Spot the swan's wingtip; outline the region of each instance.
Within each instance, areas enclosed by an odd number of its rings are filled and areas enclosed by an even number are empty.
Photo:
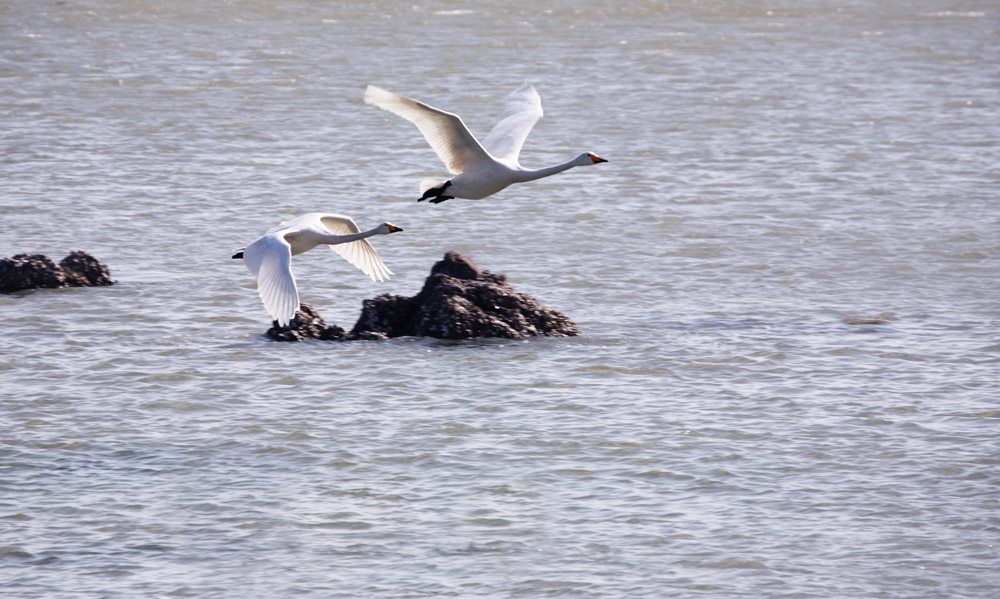
[[[366,87],[363,99],[366,104],[378,106],[378,102],[390,99],[396,95],[380,87],[370,84]]]

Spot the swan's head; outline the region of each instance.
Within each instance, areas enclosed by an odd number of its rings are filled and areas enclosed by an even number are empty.
[[[608,160],[602,158],[596,154],[592,152],[582,153],[578,158],[577,161],[580,165],[588,165],[600,163],[604,162],[608,162]]]
[[[397,232],[401,232],[403,229],[392,224],[387,222],[382,224],[377,227],[376,234],[385,235]]]

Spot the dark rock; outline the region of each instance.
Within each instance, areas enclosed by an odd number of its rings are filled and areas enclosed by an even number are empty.
[[[396,331],[407,330],[415,308],[415,298],[398,295],[383,294],[372,299],[367,299],[363,301],[362,311],[351,333],[353,335],[369,332],[376,332],[385,333],[389,331]]]
[[[349,335],[339,326],[328,326],[312,307],[303,303],[291,322],[282,328],[275,322],[265,335],[278,341],[294,341],[308,339],[348,341],[353,340],[378,340],[404,336],[419,336],[443,339],[496,338],[522,338],[539,335],[556,336],[571,336],[581,334],[569,318],[557,311],[545,308],[530,296],[519,293],[508,284],[505,276],[480,270],[470,258],[457,252],[447,252],[443,259],[434,265],[421,291],[414,297],[385,294],[363,301],[362,313]]]
[[[362,313],[351,333],[351,339],[368,332],[382,333],[388,337],[421,336],[445,339],[461,339],[485,337],[520,338],[539,335],[558,336],[578,336],[579,330],[569,318],[557,311],[546,308],[532,297],[518,292],[509,285],[505,276],[481,271],[470,258],[457,252],[447,252],[442,261],[435,264],[421,291],[414,297],[383,295],[363,303]]]
[[[0,259],[0,292],[10,292],[25,289],[62,287],[65,283],[65,273],[46,256],[39,254],[20,254],[12,257]]]
[[[459,279],[474,280],[479,279],[482,273],[472,260],[459,252],[453,250],[445,253],[442,260],[434,264],[431,270],[431,274],[444,274]]]
[[[384,333],[371,331],[365,331],[355,334],[353,334],[349,337],[345,338],[345,340],[384,340],[389,339],[389,336]]]
[[[60,261],[60,265],[66,274],[68,281],[71,277],[79,282],[79,286],[108,286],[114,283],[110,276],[108,267],[86,252],[74,251]]]
[[[272,327],[265,333],[268,337],[276,341],[297,341],[309,339],[324,340],[343,340],[347,337],[345,329],[335,325],[327,327],[323,319],[309,304],[301,303],[299,309],[288,325],[278,327],[277,321],[272,321]]]
[[[71,252],[58,266],[49,258],[40,254],[20,254],[13,257],[0,259],[0,292],[11,292],[25,289],[42,288],[52,288],[70,286],[104,286],[113,284],[107,267],[92,256],[84,252]]]

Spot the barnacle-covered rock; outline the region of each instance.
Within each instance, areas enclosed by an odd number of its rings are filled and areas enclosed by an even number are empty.
[[[364,302],[362,313],[351,333],[352,337],[367,332],[381,333],[389,337],[418,336],[446,339],[488,338],[521,338],[539,335],[558,336],[572,336],[580,333],[575,324],[562,313],[542,306],[535,298],[517,291],[509,285],[504,275],[481,271],[469,257],[451,250],[434,265],[420,292],[414,297],[383,295]]]
[[[334,325],[328,327],[316,310],[306,303],[301,303],[292,320],[286,326],[279,326],[276,320],[272,322],[272,327],[266,332],[266,336],[276,341],[297,341],[309,339],[324,340],[344,340],[347,332],[341,327]]]
[[[90,286],[105,286],[114,284],[109,272],[108,267],[86,252],[74,251],[64,258],[58,265],[45,255],[39,254],[21,254],[8,258],[0,258],[0,292],[11,292],[25,289]]]
[[[349,334],[339,327],[327,325],[311,306],[303,303],[291,322],[282,328],[275,322],[265,335],[277,341],[293,341],[307,339],[334,340],[375,340],[406,336],[430,337],[442,339],[497,338],[522,338],[539,335],[556,336],[571,336],[581,334],[575,324],[562,313],[544,307],[533,297],[518,292],[509,285],[505,276],[480,270],[470,258],[458,252],[450,251],[433,267],[420,292],[413,297],[385,294],[363,301],[363,311]]]

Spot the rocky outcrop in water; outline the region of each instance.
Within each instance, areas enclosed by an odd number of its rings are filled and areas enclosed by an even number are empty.
[[[341,340],[378,339],[406,336],[417,336],[444,339],[493,338],[523,338],[540,335],[553,336],[571,336],[580,334],[579,330],[571,320],[560,312],[546,308],[532,297],[518,292],[509,285],[505,276],[480,270],[470,258],[458,252],[450,251],[434,265],[420,292],[412,297],[386,294],[364,301],[361,315],[349,335],[340,327],[327,327],[320,316],[308,304],[302,304],[293,321],[285,327],[273,327],[266,333],[271,339],[286,341],[308,339]]]
[[[517,291],[509,285],[504,275],[481,271],[469,257],[450,250],[442,260],[435,264],[421,291],[414,297],[383,295],[364,302],[362,314],[352,331],[352,335],[368,332],[384,334],[388,337],[419,336],[447,339],[462,339],[488,337],[513,339],[540,335],[555,336],[570,336],[580,334],[576,325],[562,313],[544,307],[535,298]]]
[[[114,284],[107,267],[90,254],[80,251],[74,251],[65,257],[58,265],[45,255],[39,254],[22,254],[0,259],[0,292],[11,292],[25,289],[92,286],[105,286]]]
[[[275,341],[297,341],[309,339],[326,340],[346,340],[347,335],[344,329],[335,325],[327,326],[322,318],[313,307],[305,303],[300,303],[300,307],[291,321],[286,326],[278,326],[277,321],[273,321],[272,327],[264,334]]]

